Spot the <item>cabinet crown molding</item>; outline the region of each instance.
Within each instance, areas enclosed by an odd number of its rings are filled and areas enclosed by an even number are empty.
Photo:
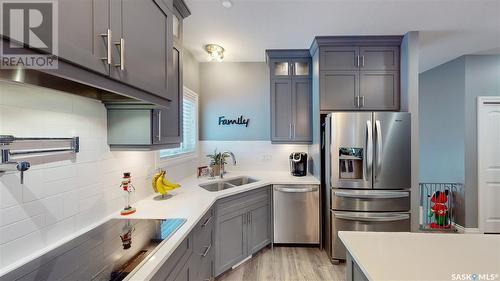
[[[400,46],[402,41],[403,37],[402,35],[369,35],[365,36],[316,36],[311,45],[309,50],[312,57],[319,47],[324,46],[350,46],[354,45],[365,46]]]

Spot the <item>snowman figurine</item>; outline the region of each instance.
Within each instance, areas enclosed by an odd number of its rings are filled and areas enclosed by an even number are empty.
[[[131,197],[131,195],[135,190],[134,186],[131,183],[131,173],[126,171],[123,175],[122,181],[120,186],[123,190],[127,192],[126,197],[127,195],[127,203],[123,210],[121,210],[121,215],[129,215],[135,212],[137,210],[130,205]]]

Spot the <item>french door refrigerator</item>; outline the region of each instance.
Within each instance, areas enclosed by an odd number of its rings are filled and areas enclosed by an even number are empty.
[[[334,262],[345,259],[345,247],[337,236],[337,231],[410,231],[410,200],[411,174],[411,122],[409,113],[397,112],[340,112],[330,114],[326,117],[324,134],[325,140],[325,182],[326,190],[325,194],[329,208],[325,210],[326,220],[330,225],[325,236],[331,238],[326,243],[327,251]]]

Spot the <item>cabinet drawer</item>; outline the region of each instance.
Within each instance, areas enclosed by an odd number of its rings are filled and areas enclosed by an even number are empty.
[[[172,277],[178,274],[178,271],[182,268],[189,258],[193,250],[193,241],[191,233],[177,248],[164,264],[162,266],[152,279],[155,280],[167,280],[167,278]]]
[[[193,231],[194,244],[193,247],[195,254],[202,254],[206,251],[207,247],[212,247],[213,241],[213,237],[214,223],[215,219],[213,215],[213,209],[210,209],[203,217],[200,221],[195,227]]]
[[[223,215],[237,211],[246,212],[247,208],[257,203],[265,201],[270,202],[270,188],[271,187],[267,186],[262,188],[244,193],[239,195],[232,196],[229,198],[222,199],[218,202],[217,207],[217,216],[219,217]]]

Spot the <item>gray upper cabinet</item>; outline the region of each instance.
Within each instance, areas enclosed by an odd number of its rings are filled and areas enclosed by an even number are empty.
[[[173,22],[172,13],[167,10],[161,10],[153,0],[110,0],[110,24],[113,35],[111,77],[159,96],[172,100],[168,88],[169,76],[167,72],[171,70],[172,60],[172,26]]]
[[[109,75],[109,65],[107,61],[108,32],[109,28],[109,0],[60,0],[58,3],[59,7],[58,11],[59,29],[59,57],[65,60],[105,75]]]
[[[271,114],[271,141],[274,143],[310,143],[312,140],[311,125],[311,76],[312,68],[311,59],[307,50],[267,50],[266,53],[270,72]]]
[[[349,110],[353,108],[353,103],[354,105],[359,94],[359,71],[320,71],[320,97],[322,108],[323,109]]]
[[[398,46],[376,46],[374,47],[360,47],[360,68],[363,70],[371,70],[384,71],[399,70],[400,59]]]
[[[266,187],[225,198],[217,202],[216,213],[215,240],[215,277],[229,269],[233,266],[271,243],[271,230],[270,185]]]
[[[398,71],[362,71],[360,74],[360,92],[363,93],[360,100],[360,107],[367,110],[393,109],[397,109],[399,104],[399,78]]]
[[[292,129],[292,139],[296,142],[302,142],[306,143],[311,141],[312,132],[311,109],[312,100],[311,85],[311,81],[308,77],[303,79],[292,79],[292,118],[293,122]]]
[[[271,129],[271,137],[273,141],[288,141],[291,139],[292,113],[292,100],[291,79],[275,79],[271,81],[271,122],[272,120]]]
[[[314,78],[319,80],[320,110],[324,112],[339,110],[365,110],[369,111],[380,110],[399,110],[400,100],[400,90],[399,73],[401,36],[361,36],[359,37],[317,37],[310,50],[312,55],[319,56],[319,76]]]
[[[181,44],[182,36],[182,26],[186,11],[179,1],[167,1],[155,2],[148,0],[135,1],[129,0],[110,0],[116,5],[130,6],[126,10],[131,13],[139,13],[150,14],[150,21],[156,19],[162,28],[160,34],[163,47],[150,52],[145,48],[141,51],[149,54],[143,56],[144,62],[143,66],[158,70],[155,74],[149,73],[149,78],[144,75],[148,72],[140,73],[135,69],[129,72],[127,55],[125,55],[125,69],[118,63],[112,67],[111,73],[118,79],[124,79],[134,76],[138,79],[147,79],[152,81],[151,87],[160,87],[164,93],[168,90],[169,96],[168,107],[160,107],[154,108],[137,105],[132,106],[112,104],[108,106],[108,143],[113,150],[156,150],[160,149],[178,147],[182,141],[183,125],[182,115],[183,105],[183,79],[182,75],[183,49]],[[125,54],[132,52],[126,38],[126,32],[123,31],[125,41],[116,44],[114,50],[119,62],[122,49],[121,43],[125,46]],[[143,117],[139,120],[126,112],[132,107]],[[141,22],[129,28],[138,32],[140,28],[147,28]],[[140,49],[141,43],[132,39],[136,49]],[[154,34],[143,29],[142,33],[147,37]],[[165,61],[169,61],[172,67],[165,68]],[[129,66],[131,67],[142,65],[138,62]],[[156,55],[147,57],[158,52],[159,59],[155,59]],[[153,6],[142,5],[144,1]],[[141,7],[134,10],[135,4]],[[133,58],[139,60],[139,55]],[[141,139],[133,142],[129,140]],[[153,82],[158,82],[155,86]],[[156,6],[158,4],[161,9]]]
[[[355,46],[341,46],[337,47],[327,47],[321,48],[320,53],[320,70],[339,70],[343,71],[348,70],[357,70],[358,66],[359,48]]]

